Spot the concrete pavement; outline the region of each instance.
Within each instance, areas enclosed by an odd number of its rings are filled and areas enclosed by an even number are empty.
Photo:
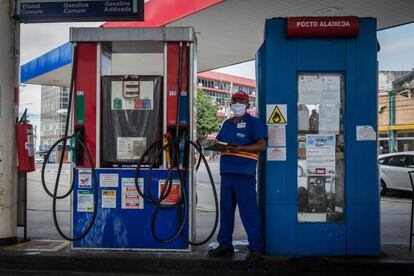
[[[160,253],[92,251],[72,251],[68,248],[56,252],[24,251],[15,251],[0,247],[0,275],[113,275],[130,275],[136,273],[143,275],[173,274],[178,275],[209,275],[213,274],[234,275],[294,275],[298,274],[319,275],[366,275],[374,272],[378,275],[396,274],[401,275],[414,275],[414,254],[408,251],[409,231],[411,204],[410,194],[393,192],[381,199],[382,254],[379,258],[367,257],[274,257],[266,256],[264,260],[252,266],[244,261],[247,250],[244,243],[236,247],[237,251],[233,259],[211,259],[206,256],[209,245],[196,248],[193,253]],[[39,171],[29,174],[28,200],[29,237],[37,238],[60,239],[53,225],[51,211],[51,201],[41,187]],[[199,240],[207,235],[213,224],[214,214],[214,207],[211,195],[211,190],[205,168],[201,166],[198,174],[197,191],[198,196],[197,215],[197,236]],[[59,219],[65,231],[69,234],[70,202],[67,200],[58,204]],[[234,236],[235,240],[245,241],[246,237],[243,227],[237,214]],[[69,167],[65,167],[62,176],[62,189],[60,193],[69,188]],[[218,163],[213,161],[211,166],[214,176],[217,181],[216,187],[219,192],[219,183]],[[48,179],[50,189],[56,171],[53,164],[49,169]]]

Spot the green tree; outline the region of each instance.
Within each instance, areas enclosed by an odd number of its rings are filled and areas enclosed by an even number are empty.
[[[199,142],[203,142],[209,134],[219,131],[219,123],[217,119],[216,114],[218,110],[218,107],[212,103],[211,97],[205,94],[203,90],[199,89],[198,88],[196,101],[197,115],[197,139]]]

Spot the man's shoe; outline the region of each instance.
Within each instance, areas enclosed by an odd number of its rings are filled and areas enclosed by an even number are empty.
[[[224,246],[221,245],[216,248],[208,251],[208,256],[213,257],[228,257],[233,256],[234,252],[234,251],[233,247],[225,246]]]
[[[250,251],[246,257],[246,261],[250,263],[256,262],[261,260],[262,258],[262,254],[259,252],[252,251],[251,253]]]

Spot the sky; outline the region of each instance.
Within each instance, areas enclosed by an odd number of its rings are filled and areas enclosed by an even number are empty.
[[[90,27],[99,26],[103,22],[93,22],[91,23],[60,23],[38,24],[21,24],[21,40],[20,42],[21,64],[24,64],[37,57],[69,41],[69,26],[77,27],[81,26]],[[414,68],[414,23],[405,25],[385,30],[379,31],[377,35],[382,50],[378,54],[379,70],[390,70],[395,71],[406,70],[408,71]],[[40,132],[40,86],[34,85],[21,86],[20,93],[20,109],[21,113],[27,107],[31,122],[38,127],[38,135]],[[249,78],[255,79],[255,61],[251,61],[219,69],[217,71]]]

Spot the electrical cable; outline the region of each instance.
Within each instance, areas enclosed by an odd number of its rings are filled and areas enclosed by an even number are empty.
[[[54,225],[61,237],[69,241],[78,241],[84,238],[90,231],[95,221],[98,207],[98,183],[95,168],[91,154],[84,142],[82,141],[77,133],[68,136],[70,120],[70,116],[72,105],[72,99],[74,91],[74,80],[77,68],[77,47],[75,43],[73,46],[73,62],[71,76],[68,104],[65,126],[64,136],[54,143],[47,153],[42,166],[41,177],[42,185],[45,191],[53,200],[53,211],[52,209]],[[56,203],[58,199],[63,199],[69,196],[73,191],[75,183],[75,177],[73,177],[69,190],[64,195],[58,195],[58,190],[60,179],[66,148],[68,138],[80,144],[81,148],[86,152],[87,159],[90,166],[93,179],[94,199],[94,208],[92,213],[92,217],[84,231],[78,237],[70,237],[63,233],[57,219]],[[55,180],[55,184],[53,194],[47,187],[45,177],[46,165],[52,152],[63,141],[62,153],[60,157],[57,175]]]

